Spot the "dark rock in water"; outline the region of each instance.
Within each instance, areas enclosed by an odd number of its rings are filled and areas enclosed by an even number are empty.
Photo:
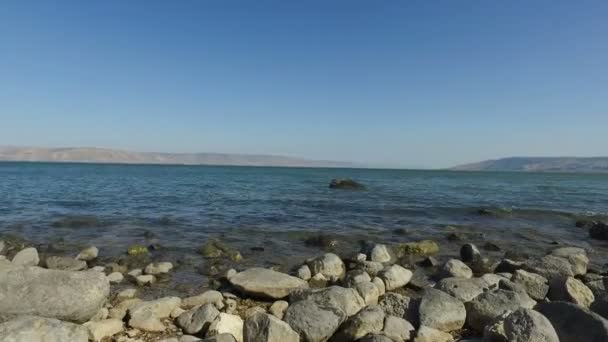
[[[325,249],[329,248],[333,248],[339,245],[339,240],[337,237],[323,234],[319,234],[308,238],[304,241],[306,245],[311,246],[320,247]]]
[[[476,262],[481,260],[481,254],[478,248],[473,244],[468,243],[463,245],[460,250],[460,256],[462,261],[467,262]]]
[[[255,246],[250,248],[251,251],[262,252],[266,249],[264,247],[256,246]]]
[[[594,226],[594,225],[599,222],[590,218],[581,218],[583,219],[578,219],[575,224],[576,227],[581,228],[590,228]]]
[[[607,224],[603,222],[595,222],[589,231],[590,236],[595,239],[604,240],[608,240],[608,224]]]
[[[488,209],[479,209],[478,211],[477,209],[477,214],[481,216],[490,216],[494,215],[494,212]]]
[[[364,190],[365,186],[351,179],[334,179],[329,183],[329,188],[336,189],[358,190]]]
[[[546,302],[538,304],[535,309],[547,317],[555,329],[561,342],[604,341],[608,341],[608,321],[603,318],[599,315],[575,304],[564,302]]]
[[[396,229],[392,230],[393,234],[400,235],[406,235],[408,233],[406,229],[402,228],[398,228]]]
[[[423,240],[421,241],[404,243],[394,246],[394,250],[398,257],[402,257],[408,255],[430,255],[435,254],[439,252],[439,245],[435,242],[431,240]]]
[[[84,228],[99,227],[103,225],[103,222],[95,216],[79,215],[72,216],[66,216],[59,219],[52,223],[52,226],[58,228]]]
[[[227,257],[231,260],[237,262],[242,260],[242,256],[238,250],[231,248],[225,244],[218,240],[209,240],[200,248],[199,252],[206,258],[216,258]]]
[[[166,216],[164,216],[159,219],[159,224],[167,226],[173,223],[173,221],[170,217]]]
[[[484,250],[491,251],[500,251],[501,249],[499,246],[491,242],[486,242],[483,247]]]

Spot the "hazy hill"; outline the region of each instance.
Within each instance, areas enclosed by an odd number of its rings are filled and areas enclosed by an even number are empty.
[[[475,171],[526,171],[549,172],[608,172],[608,157],[512,157],[493,160],[488,160],[476,163],[461,165],[452,168],[452,170]]]
[[[210,153],[171,153],[139,152],[98,148],[50,148],[28,147],[0,147],[0,161],[25,161],[48,162],[72,162],[105,163],[152,164],[214,165],[270,166],[303,167],[347,167],[354,166],[350,163],[344,162],[310,160],[283,156]]]

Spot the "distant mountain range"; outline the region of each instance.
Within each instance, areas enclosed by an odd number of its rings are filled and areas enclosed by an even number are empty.
[[[310,160],[292,157],[269,155],[227,154],[219,153],[172,153],[138,152],[110,149],[85,147],[77,148],[52,148],[0,146],[0,161],[56,162],[110,163],[139,164],[166,164],[189,165],[223,165],[246,166],[272,166],[295,167],[353,167],[354,164],[346,162],[315,160]]]
[[[488,160],[476,163],[461,165],[451,168],[451,170],[472,171],[516,171],[551,172],[572,172],[595,173],[608,173],[608,157],[512,157],[493,160]]]

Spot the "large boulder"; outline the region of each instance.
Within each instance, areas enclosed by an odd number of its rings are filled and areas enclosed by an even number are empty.
[[[303,290],[294,292],[290,297],[290,302],[295,302],[303,300],[311,300],[317,303],[330,305],[340,309],[342,311],[348,316],[354,315],[366,305],[364,300],[358,293],[356,289],[350,288],[345,288],[337,286],[332,286],[327,288],[310,290]]]
[[[383,329],[385,314],[381,307],[373,305],[365,308],[350,318],[343,324],[341,326],[337,333],[331,339],[332,342],[348,342],[357,340],[369,334],[378,333]]]
[[[540,275],[528,272],[524,270],[516,270],[512,278],[513,282],[522,286],[530,297],[538,301],[542,300],[546,297],[549,290],[549,285],[547,279]]]
[[[327,253],[308,262],[308,265],[311,270],[311,274],[315,275],[319,273],[326,277],[330,282],[336,282],[343,279],[345,275],[346,271],[345,265],[343,261],[335,254],[331,253]]]
[[[198,334],[199,332],[206,333],[206,332],[210,325],[220,314],[219,310],[212,304],[208,303],[208,304],[203,305],[184,312],[177,317],[177,325],[182,328],[183,331],[188,334]]]
[[[386,291],[391,291],[404,286],[412,279],[413,274],[410,270],[406,269],[396,264],[388,267],[379,273],[379,277],[384,281]]]
[[[532,341],[543,342],[560,342],[557,333],[548,319],[540,313],[534,310],[528,309],[519,309],[507,316],[503,323],[504,331],[507,340],[511,342],[528,342]]]
[[[81,323],[87,321],[97,313],[107,300],[110,290],[110,286],[105,274],[98,272],[77,272],[54,270],[49,270],[37,267],[17,267],[0,268],[0,291],[0,319],[21,315],[28,315],[39,316]]]
[[[55,319],[30,316],[22,316],[0,324],[0,341],[9,342],[88,342],[88,331],[86,327],[80,325],[62,321]]]
[[[548,319],[556,331],[560,342],[604,341],[608,341],[608,321],[599,315],[573,303],[563,302],[546,302],[537,304],[536,309]]]
[[[299,334],[303,342],[323,342],[328,340],[336,331],[341,324],[346,320],[347,316],[343,310],[335,306],[325,303],[318,303],[312,300],[302,300],[294,303],[289,306],[285,315],[284,320],[294,330]]]
[[[246,319],[244,326],[244,330],[243,334],[244,342],[255,342],[259,341],[274,342],[299,342],[299,335],[288,324],[273,316],[263,313],[256,313]]]
[[[520,308],[533,308],[536,302],[532,299],[524,292],[511,291],[500,289],[495,291],[489,291],[481,294],[471,301],[465,304],[467,315],[467,323],[470,327],[479,332],[483,332],[484,327],[489,324],[497,317],[509,311],[514,311]]]
[[[274,299],[281,299],[288,296],[294,289],[308,288],[308,283],[302,279],[268,269],[262,268],[252,268],[234,275],[228,281],[238,289],[251,296],[264,297]]]
[[[588,308],[595,299],[593,292],[583,283],[578,279],[571,277],[554,277],[550,282],[549,299],[556,301],[565,301],[572,302],[581,306]]]
[[[420,302],[419,309],[419,316],[420,324],[429,327],[446,332],[450,332],[456,330],[461,329],[464,325],[466,317],[466,310],[464,304],[459,300],[439,290],[430,288],[426,290]]]

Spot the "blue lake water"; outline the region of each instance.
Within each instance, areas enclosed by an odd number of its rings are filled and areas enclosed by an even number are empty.
[[[129,244],[155,241],[168,250],[192,253],[209,237],[219,237],[240,249],[249,263],[272,263],[273,258],[302,257],[320,252],[304,244],[303,239],[314,233],[336,234],[351,249],[360,240],[371,240],[389,243],[429,238],[444,241],[447,233],[454,231],[472,232],[476,243],[495,242],[504,250],[515,249],[539,252],[558,244],[574,244],[596,250],[601,258],[607,250],[605,243],[591,240],[585,230],[574,226],[577,217],[593,215],[604,218],[608,216],[608,174],[519,173],[344,169],[189,166],[21,163],[0,162],[0,234],[13,233],[40,244],[61,243],[76,246],[96,244],[106,256],[122,254]],[[366,192],[328,189],[329,180],[338,177],[351,177],[368,186]],[[94,224],[69,226],[57,224],[58,220],[83,216],[96,219]],[[491,208],[497,215],[479,215],[479,208]],[[445,243],[447,252],[453,252],[458,247]],[[262,246],[265,252],[250,250]]]

